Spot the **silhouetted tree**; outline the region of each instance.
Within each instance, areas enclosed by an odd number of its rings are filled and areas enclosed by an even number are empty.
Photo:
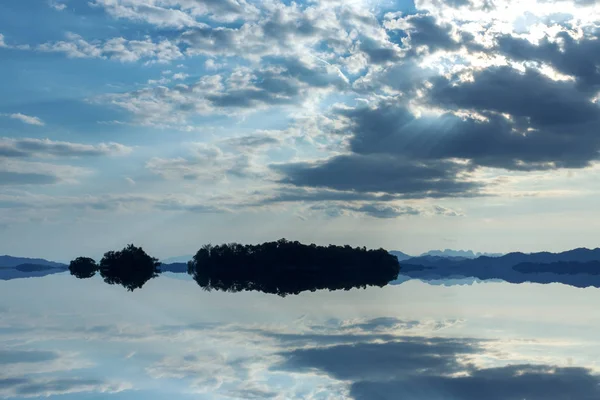
[[[160,273],[159,267],[161,264],[157,259],[152,257],[145,253],[143,249],[130,244],[121,251],[110,251],[104,254],[99,266],[100,274],[108,284],[119,284],[125,287],[130,291],[140,288],[149,280],[158,276]]]
[[[326,289],[333,290],[341,289],[348,290],[355,287],[365,287],[369,285],[383,286],[397,278],[400,268],[397,258],[383,249],[368,250],[364,247],[336,246],[332,245],[326,246],[306,245],[281,239],[279,241],[265,243],[258,245],[225,244],[216,246],[208,245],[203,246],[188,264],[188,272],[200,286],[207,290],[219,290],[236,292],[246,290],[254,290],[281,295],[296,294],[308,290]]]
[[[78,278],[83,279],[90,278],[94,276],[98,270],[98,266],[95,260],[87,257],[78,257],[70,262],[69,268],[70,274]]]

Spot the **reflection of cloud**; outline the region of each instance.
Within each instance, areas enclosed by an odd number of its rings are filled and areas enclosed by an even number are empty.
[[[465,400],[497,400],[516,399],[539,400],[565,400],[569,399],[588,400],[600,398],[600,378],[590,374],[589,370],[581,368],[557,368],[549,366],[515,365],[501,368],[493,368],[475,371],[469,376],[458,377],[428,376],[415,377],[384,382],[361,381],[352,384],[351,393],[356,400],[370,400],[375,398],[384,400],[397,398],[398,393],[413,393],[413,397],[406,397],[410,399],[424,399],[433,400],[451,398]]]
[[[75,393],[91,392],[110,393],[115,393],[130,389],[132,385],[125,383],[114,383],[106,381],[93,379],[65,378],[36,379],[26,378],[14,378],[0,379],[0,397],[45,397]]]
[[[0,350],[0,365],[12,364],[19,363],[35,363],[47,361],[51,361],[59,358],[58,353],[49,351],[37,351],[29,350],[31,351],[15,350]]]
[[[0,349],[0,379],[9,379],[36,374],[54,373],[74,370],[91,367],[93,364],[80,358],[74,353],[70,353],[42,350],[18,350],[10,349]]]
[[[231,379],[235,372],[232,367],[228,365],[224,356],[214,352],[200,354],[189,354],[181,358],[175,357],[168,357],[152,365],[146,369],[147,373],[154,379],[159,379],[170,378],[191,380],[193,388],[203,392],[208,391],[213,391],[219,388],[225,380]]]
[[[582,400],[597,398],[600,379],[588,369],[552,367],[561,360],[554,357],[541,358],[523,348],[524,341],[431,337],[437,331],[462,325],[462,320],[417,320],[385,317],[319,321],[295,320],[292,325],[224,324],[205,322],[163,325],[115,324],[78,327],[57,325],[46,327],[35,324],[29,329],[0,327],[0,339],[14,341],[68,341],[72,343],[83,343],[87,350],[94,341],[119,350],[119,363],[134,362],[142,366],[147,375],[161,385],[169,386],[169,381],[187,393],[209,393],[217,398],[248,399],[294,398],[313,399],[395,399],[403,392],[407,400],[490,399],[566,400],[572,398]],[[0,397],[19,396],[37,396],[94,391],[108,393],[127,389],[129,385],[65,375],[55,376],[59,371],[70,371],[79,367],[44,371],[52,376],[39,375],[29,378],[34,368],[74,357],[67,354],[43,350],[18,349],[0,350],[0,360],[12,368],[19,362],[19,368],[33,366],[9,376],[0,375]],[[527,364],[534,361],[540,365]],[[135,354],[135,360],[128,359]]]
[[[477,353],[480,349],[477,340],[421,338],[415,337],[402,340],[383,343],[357,343],[318,348],[306,348],[278,353],[286,359],[275,368],[288,371],[309,371],[316,368],[339,380],[388,380],[411,374],[444,375],[457,373],[465,370],[466,366],[459,360],[459,356]]]
[[[490,400],[523,399],[535,400],[594,399],[600,397],[600,376],[594,375],[587,368],[561,368],[548,365],[512,365],[495,368],[476,369],[469,361],[469,357],[481,352],[482,348],[477,340],[416,338],[384,343],[358,343],[327,347],[303,348],[279,353],[286,360],[274,368],[286,371],[307,372],[318,370],[337,380],[351,381],[351,396],[357,400],[370,399],[398,399],[398,393],[406,393],[409,400],[454,398],[466,400],[486,398]]]

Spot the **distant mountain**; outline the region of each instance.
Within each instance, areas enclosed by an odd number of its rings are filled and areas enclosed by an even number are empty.
[[[540,274],[549,273],[561,275],[575,275],[579,274],[600,275],[600,261],[576,262],[566,262],[563,261],[559,262],[545,264],[533,263],[522,263],[513,267],[513,270],[526,274]]]
[[[191,260],[195,256],[191,255],[183,255],[185,256],[180,256],[168,258],[161,260],[161,262],[165,264],[182,263],[186,263]]]
[[[183,273],[187,273],[187,267],[188,269],[187,263],[179,262],[181,263],[170,263],[168,264],[164,263],[158,268],[163,272]]]
[[[66,265],[58,264],[60,266],[45,265],[26,263],[11,267],[0,267],[0,280],[7,280],[23,278],[27,278],[40,277],[57,273],[66,272],[68,268]]]
[[[501,253],[488,253],[474,252],[471,250],[456,250],[447,249],[443,250],[432,250],[422,254],[421,257],[425,256],[446,257],[455,257],[470,258],[470,259],[482,256],[494,257],[498,257],[504,255]]]
[[[471,277],[483,280],[498,279],[513,283],[532,282],[542,283],[557,282],[579,287],[595,286],[600,288],[600,248],[592,249],[580,248],[559,253],[544,252],[527,254],[518,252],[510,253],[500,257],[483,256],[473,259],[462,259],[458,257],[445,258],[432,256],[416,257],[402,261],[400,274],[410,278],[431,281]]]
[[[5,255],[0,257],[0,267],[15,267],[19,265],[25,264],[44,265],[54,267],[62,267],[66,265],[64,264],[37,258],[32,258],[16,257]]]
[[[399,262],[400,261],[406,260],[412,258],[412,256],[408,255],[407,254],[400,251],[389,251],[389,253],[397,257]]]

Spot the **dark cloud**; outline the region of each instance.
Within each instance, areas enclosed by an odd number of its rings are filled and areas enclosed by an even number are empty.
[[[585,400],[597,399],[600,395],[600,378],[586,369],[580,368],[560,368],[549,366],[519,365],[512,365],[501,368],[493,368],[473,371],[469,376],[459,377],[435,376],[412,376],[407,379],[391,380],[387,382],[362,381],[351,384],[351,394],[355,400],[390,399],[398,399],[398,393],[404,393],[403,399],[410,400],[439,400],[451,398],[465,400],[499,400],[516,399],[539,400],[568,400],[572,399]]]
[[[54,184],[60,182],[60,178],[54,175],[41,173],[11,172],[13,171],[0,171],[0,185],[35,185]]]
[[[480,111],[493,111],[509,114],[514,117],[521,118],[526,118],[531,121],[531,126],[535,128],[542,128],[566,125],[578,125],[600,121],[600,109],[597,104],[592,103],[587,95],[578,90],[572,82],[564,81],[554,81],[534,70],[528,69],[522,73],[511,67],[492,67],[473,73],[473,81],[459,82],[441,77],[433,81],[434,86],[429,95],[429,100],[433,104],[453,109],[468,109]],[[579,132],[573,132],[575,137]]]
[[[399,195],[406,198],[475,196],[480,186],[476,183],[459,179],[457,175],[465,170],[464,166],[450,161],[435,161],[424,163],[390,155],[363,155],[354,154],[333,157],[323,161],[315,163],[302,162],[276,165],[270,167],[285,176],[280,182],[299,186],[320,187],[338,190],[353,190],[359,192],[382,192]]]
[[[52,361],[57,359],[60,357],[58,353],[50,351],[42,351],[4,350],[0,350],[0,365],[12,364],[19,363],[32,363]]]
[[[413,337],[385,343],[356,343],[312,348],[301,348],[279,353],[285,360],[274,369],[296,372],[314,372],[319,370],[335,379],[350,382],[350,395],[357,400],[387,399],[426,400],[443,400],[448,398],[470,400],[488,399],[493,400],[521,399],[542,400],[596,399],[600,394],[600,377],[592,374],[590,370],[576,367],[564,368],[547,365],[512,365],[494,368],[478,368],[464,360],[483,351],[482,342],[470,339],[454,339]],[[383,321],[386,326],[389,321]]]
[[[380,317],[352,324],[345,324],[343,328],[350,329],[358,329],[369,332],[373,331],[377,331],[402,328],[400,329],[410,329],[418,326],[421,322],[414,320],[408,321],[400,319],[393,317]]]
[[[238,148],[256,148],[265,146],[276,145],[281,142],[276,138],[271,136],[256,134],[258,135],[250,135],[232,138],[224,140],[222,143],[226,145]]]
[[[386,204],[376,203],[372,203],[368,204],[359,205],[347,204],[335,204],[315,205],[310,208],[313,210],[318,210],[325,211],[329,216],[334,217],[342,215],[347,211],[366,215],[371,217],[384,219],[393,218],[410,215],[420,215],[423,211],[412,207],[400,207]]]
[[[407,33],[408,37],[404,41],[413,48],[422,46],[426,46],[430,52],[438,50],[454,50],[460,48],[460,43],[452,38],[452,26],[449,24],[439,24],[434,16],[427,14],[415,14],[394,20],[388,21],[387,26],[393,29],[402,29]]]
[[[296,333],[280,333],[261,330],[253,330],[252,332],[257,333],[265,337],[273,339],[286,345],[294,347],[311,346],[316,346],[319,348],[323,346],[347,344],[351,345],[358,342],[365,343],[377,341],[388,341],[401,339],[400,337],[389,334],[379,333],[374,334],[368,333],[363,334],[341,333],[328,334],[312,333],[294,334]],[[286,367],[278,366],[283,368]]]
[[[400,50],[390,43],[375,40],[368,38],[362,38],[360,44],[360,50],[366,54],[370,62],[374,64],[381,64],[401,60]]]
[[[456,158],[470,160],[471,167],[478,166],[498,167],[514,170],[524,170],[584,167],[597,158],[600,145],[600,138],[596,133],[597,119],[593,119],[593,109],[575,99],[576,104],[581,104],[584,109],[575,111],[581,120],[577,123],[574,116],[561,116],[559,109],[554,109],[560,116],[548,116],[536,106],[523,105],[531,115],[510,120],[497,113],[484,110],[486,106],[504,112],[513,111],[510,101],[500,97],[501,89],[490,89],[487,99],[481,99],[482,109],[475,110],[488,120],[482,120],[471,117],[460,117],[451,113],[446,113],[439,116],[416,118],[402,103],[382,102],[375,107],[363,107],[339,112],[350,119],[353,136],[350,141],[351,151],[363,155],[387,154],[391,157],[408,157],[425,163]],[[448,106],[453,98],[457,107],[477,104],[463,93],[460,88],[441,87],[432,89],[433,94],[442,93],[439,98],[432,94],[432,101],[443,102]],[[548,124],[550,120],[572,122],[537,127],[529,122],[533,117]],[[527,111],[514,110],[519,116]],[[484,97],[483,91],[473,90]],[[521,95],[518,91],[511,97],[517,97]],[[499,99],[493,100],[494,94],[498,95]],[[455,174],[460,167],[455,164]]]
[[[564,31],[558,33],[552,42],[546,36],[536,45],[525,39],[515,37],[511,35],[503,35],[497,38],[497,50],[513,59],[520,61],[533,61],[547,63],[563,74],[575,77],[579,83],[579,87],[583,90],[593,90],[600,82],[600,72],[597,67],[600,63],[600,43],[595,36],[588,36],[577,40]]]
[[[47,139],[21,138],[22,139],[8,138],[0,138],[0,157],[31,157],[42,156],[70,157],[85,156],[100,156],[126,154],[130,152],[132,148],[116,143],[102,143],[95,145],[90,145],[77,143],[54,141]]]
[[[315,348],[305,348],[279,353],[285,360],[277,368],[282,370],[303,372],[318,369],[339,380],[363,381],[385,381],[411,375],[444,375],[464,371],[466,367],[457,360],[458,355],[476,354],[480,350],[479,343],[473,340],[424,338],[414,337],[403,340],[384,343],[357,343]],[[354,340],[360,340],[358,336]]]
[[[473,73],[472,80],[461,81],[458,76],[431,79],[432,86],[428,92],[427,98],[430,104],[449,111],[437,116],[415,116],[401,100],[386,100],[370,106],[334,110],[334,114],[348,121],[347,129],[352,135],[349,141],[351,153],[311,163],[302,162],[271,166],[283,176],[280,182],[297,186],[372,193],[381,192],[406,198],[447,197],[473,196],[479,194],[482,186],[467,177],[478,166],[496,167],[512,170],[544,170],[560,168],[582,168],[599,158],[600,138],[597,134],[600,110],[574,82],[553,80],[530,68],[522,73],[509,67],[495,67]],[[376,217],[395,213],[390,209],[379,209],[361,210]],[[467,116],[457,115],[452,111],[468,112]],[[457,158],[467,162],[454,162]]]
[[[376,194],[352,191],[341,191],[325,189],[313,189],[289,186],[280,186],[274,194],[269,194],[256,203],[258,205],[277,203],[305,201],[313,201],[317,202],[326,201],[390,201],[400,199],[399,196],[386,194],[380,195]],[[258,194],[263,194],[259,192]]]
[[[259,388],[241,388],[241,389],[229,391],[223,394],[228,397],[236,398],[253,400],[260,399],[269,399],[276,398],[279,394],[279,393],[265,389]]]

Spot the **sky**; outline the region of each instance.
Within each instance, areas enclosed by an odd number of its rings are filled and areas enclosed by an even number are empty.
[[[285,0],[3,0],[0,9],[0,253],[65,260],[84,255],[95,257],[133,242],[160,258],[191,254],[205,243],[241,242],[254,243],[284,238],[306,242],[363,245],[417,254],[437,247],[491,252],[561,250],[578,247],[596,247],[600,237],[598,161],[600,148],[598,93],[600,78],[599,4],[592,0],[419,0],[413,1],[323,0],[296,2]]]

